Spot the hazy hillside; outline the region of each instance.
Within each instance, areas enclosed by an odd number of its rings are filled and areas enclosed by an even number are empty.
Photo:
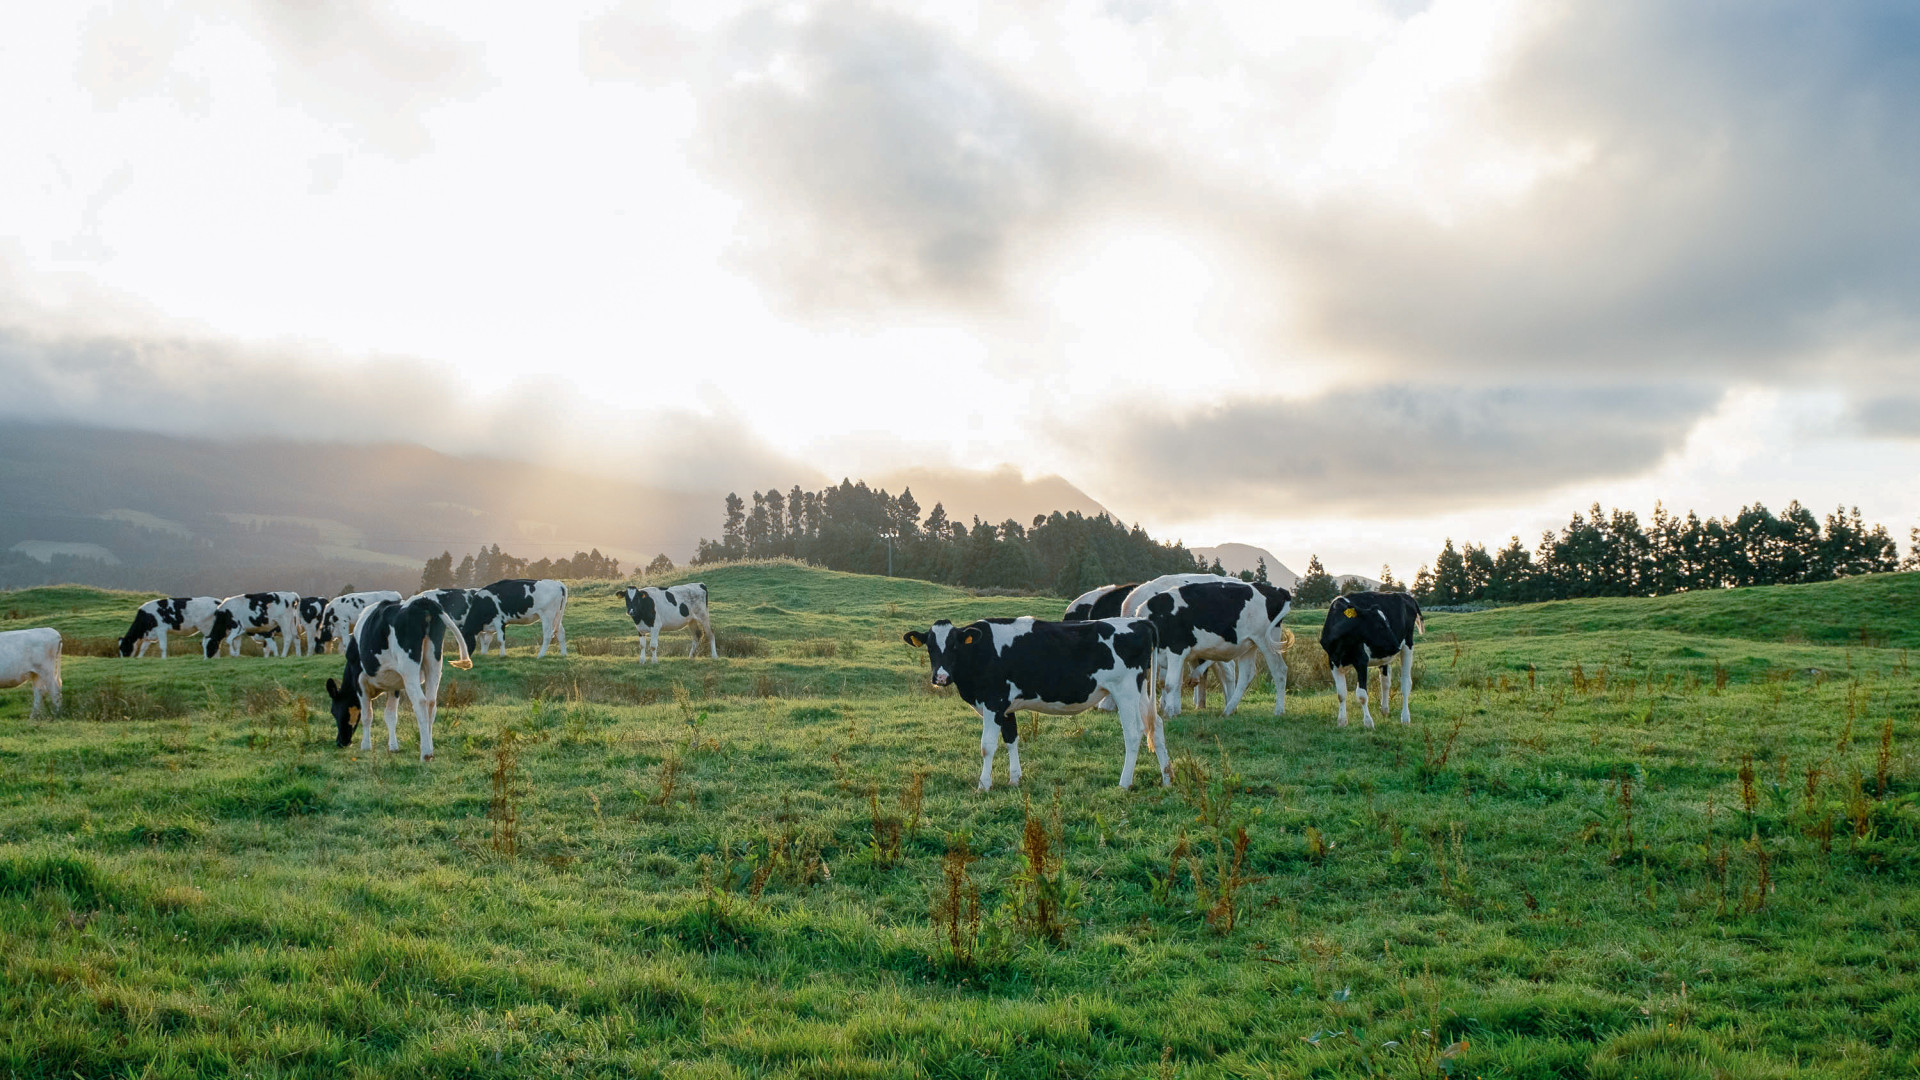
[[[1010,466],[991,471],[914,468],[868,479],[868,485],[896,494],[910,488],[923,509],[929,510],[937,503],[942,503],[950,519],[965,522],[976,516],[996,524],[1010,518],[1025,524],[1038,514],[1077,511],[1086,516],[1112,513],[1066,479],[1051,475],[1028,480]]]

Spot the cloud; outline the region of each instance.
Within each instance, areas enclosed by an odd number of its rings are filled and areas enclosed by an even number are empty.
[[[1852,426],[1870,436],[1883,438],[1920,439],[1920,394],[1908,393],[1890,393],[1859,398],[1853,403],[1849,416]]]
[[[1066,441],[1081,445],[1087,470],[1101,474],[1105,491],[1125,491],[1134,501],[1149,501],[1171,516],[1206,517],[1229,506],[1241,513],[1317,516],[1336,514],[1392,516],[1515,502],[1567,484],[1631,475],[1647,470],[1681,446],[1692,427],[1713,408],[1720,394],[1697,385],[1580,388],[1543,383],[1485,388],[1401,384],[1372,389],[1340,390],[1315,399],[1236,402],[1173,419],[1137,414],[1071,432]]]
[[[593,401],[558,382],[529,382],[486,398],[466,393],[452,368],[394,356],[354,361],[290,349],[264,349],[184,336],[56,335],[0,324],[0,378],[9,390],[0,400],[0,421],[82,424],[161,434],[235,440],[263,437],[297,443],[415,442],[446,453],[524,460],[640,482],[669,491],[699,491],[789,483],[819,484],[825,477],[767,447],[738,415]]]
[[[862,4],[828,4],[799,19],[756,9],[730,25],[701,82],[700,155],[709,171],[747,198],[745,209],[746,260],[767,283],[802,308],[867,309],[895,304],[973,307],[999,300],[1023,253],[1118,191],[1138,160],[1025,92],[928,25]]]

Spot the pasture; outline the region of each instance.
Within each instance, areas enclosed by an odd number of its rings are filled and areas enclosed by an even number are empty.
[[[1336,729],[1312,611],[1294,613],[1290,713],[1275,719],[1266,679],[1233,718],[1191,709],[1166,725],[1180,783],[1118,791],[1121,739],[1112,713],[1021,718],[1025,783],[978,794],[979,721],[898,637],[939,617],[1059,613],[1065,604],[781,565],[704,567],[724,657],[686,659],[687,635],[672,635],[644,668],[614,582],[578,582],[566,618],[574,655],[532,658],[533,627],[512,628],[512,655],[446,674],[435,761],[422,766],[403,711],[400,755],[336,748],[321,683],[340,674],[340,657],[202,660],[184,638],[169,661],[102,656],[145,596],[68,587],[0,594],[0,629],[52,624],[68,637],[66,714],[30,723],[24,692],[0,695],[0,1073],[10,1076],[1601,1077],[1873,1077],[1920,1072],[1920,782],[1913,752],[1920,680],[1920,574],[1647,600],[1573,601],[1430,618],[1418,647],[1412,724]]]

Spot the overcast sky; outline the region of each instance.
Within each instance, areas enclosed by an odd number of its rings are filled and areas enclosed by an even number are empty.
[[[1920,9],[1898,3],[1630,0],[1483,2],[724,3],[522,4],[199,1],[6,5],[0,22],[0,413],[191,433],[389,438],[577,465],[684,489],[773,486],[922,465],[1058,473],[1156,535],[1265,545],[1299,568],[1311,550],[1337,570],[1412,572],[1446,538],[1534,537],[1589,502],[1727,513],[1752,500],[1857,506],[1904,537],[1920,511]]]

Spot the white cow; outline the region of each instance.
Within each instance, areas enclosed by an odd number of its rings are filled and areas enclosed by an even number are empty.
[[[624,591],[626,608],[640,637],[640,662],[658,662],[658,643],[660,634],[692,626],[694,636],[687,656],[695,656],[704,638],[711,657],[717,657],[717,644],[710,624],[707,587],[701,583],[687,583],[670,588],[648,587],[644,588],[628,587]]]
[[[346,593],[329,601],[323,606],[318,642],[323,646],[334,640],[340,641],[344,650],[356,620],[367,609],[384,600],[402,600],[401,593],[389,590]]]
[[[337,726],[337,744],[344,748],[351,743],[354,728],[363,722],[374,698],[387,694],[385,713],[389,752],[398,752],[397,727],[399,698],[404,693],[415,716],[419,732],[421,761],[429,761],[435,756],[432,735],[441,675],[444,640],[450,630],[460,658],[453,665],[464,670],[473,666],[461,629],[431,596],[417,596],[405,602],[382,601],[362,613],[345,645],[346,662],[341,685],[329,678],[326,685]],[[362,750],[371,750],[372,728],[368,722],[363,732]]]
[[[226,598],[216,608],[211,627],[203,640],[203,655],[208,658],[216,656],[222,642],[229,645],[230,655],[238,655],[242,638],[246,636],[268,637],[277,632],[289,650],[298,632],[300,597],[297,592],[277,591],[243,594]]]
[[[204,636],[210,633],[220,599],[209,596],[163,598],[150,601],[140,606],[127,633],[121,639],[119,650],[121,657],[144,656],[150,647],[157,643],[160,658],[168,657],[168,632],[196,632]]]
[[[34,628],[0,632],[0,688],[10,688],[31,680],[35,686],[30,718],[39,716],[43,695],[50,696],[53,711],[59,711],[62,699],[61,658],[62,639],[58,631],[50,628]]]

